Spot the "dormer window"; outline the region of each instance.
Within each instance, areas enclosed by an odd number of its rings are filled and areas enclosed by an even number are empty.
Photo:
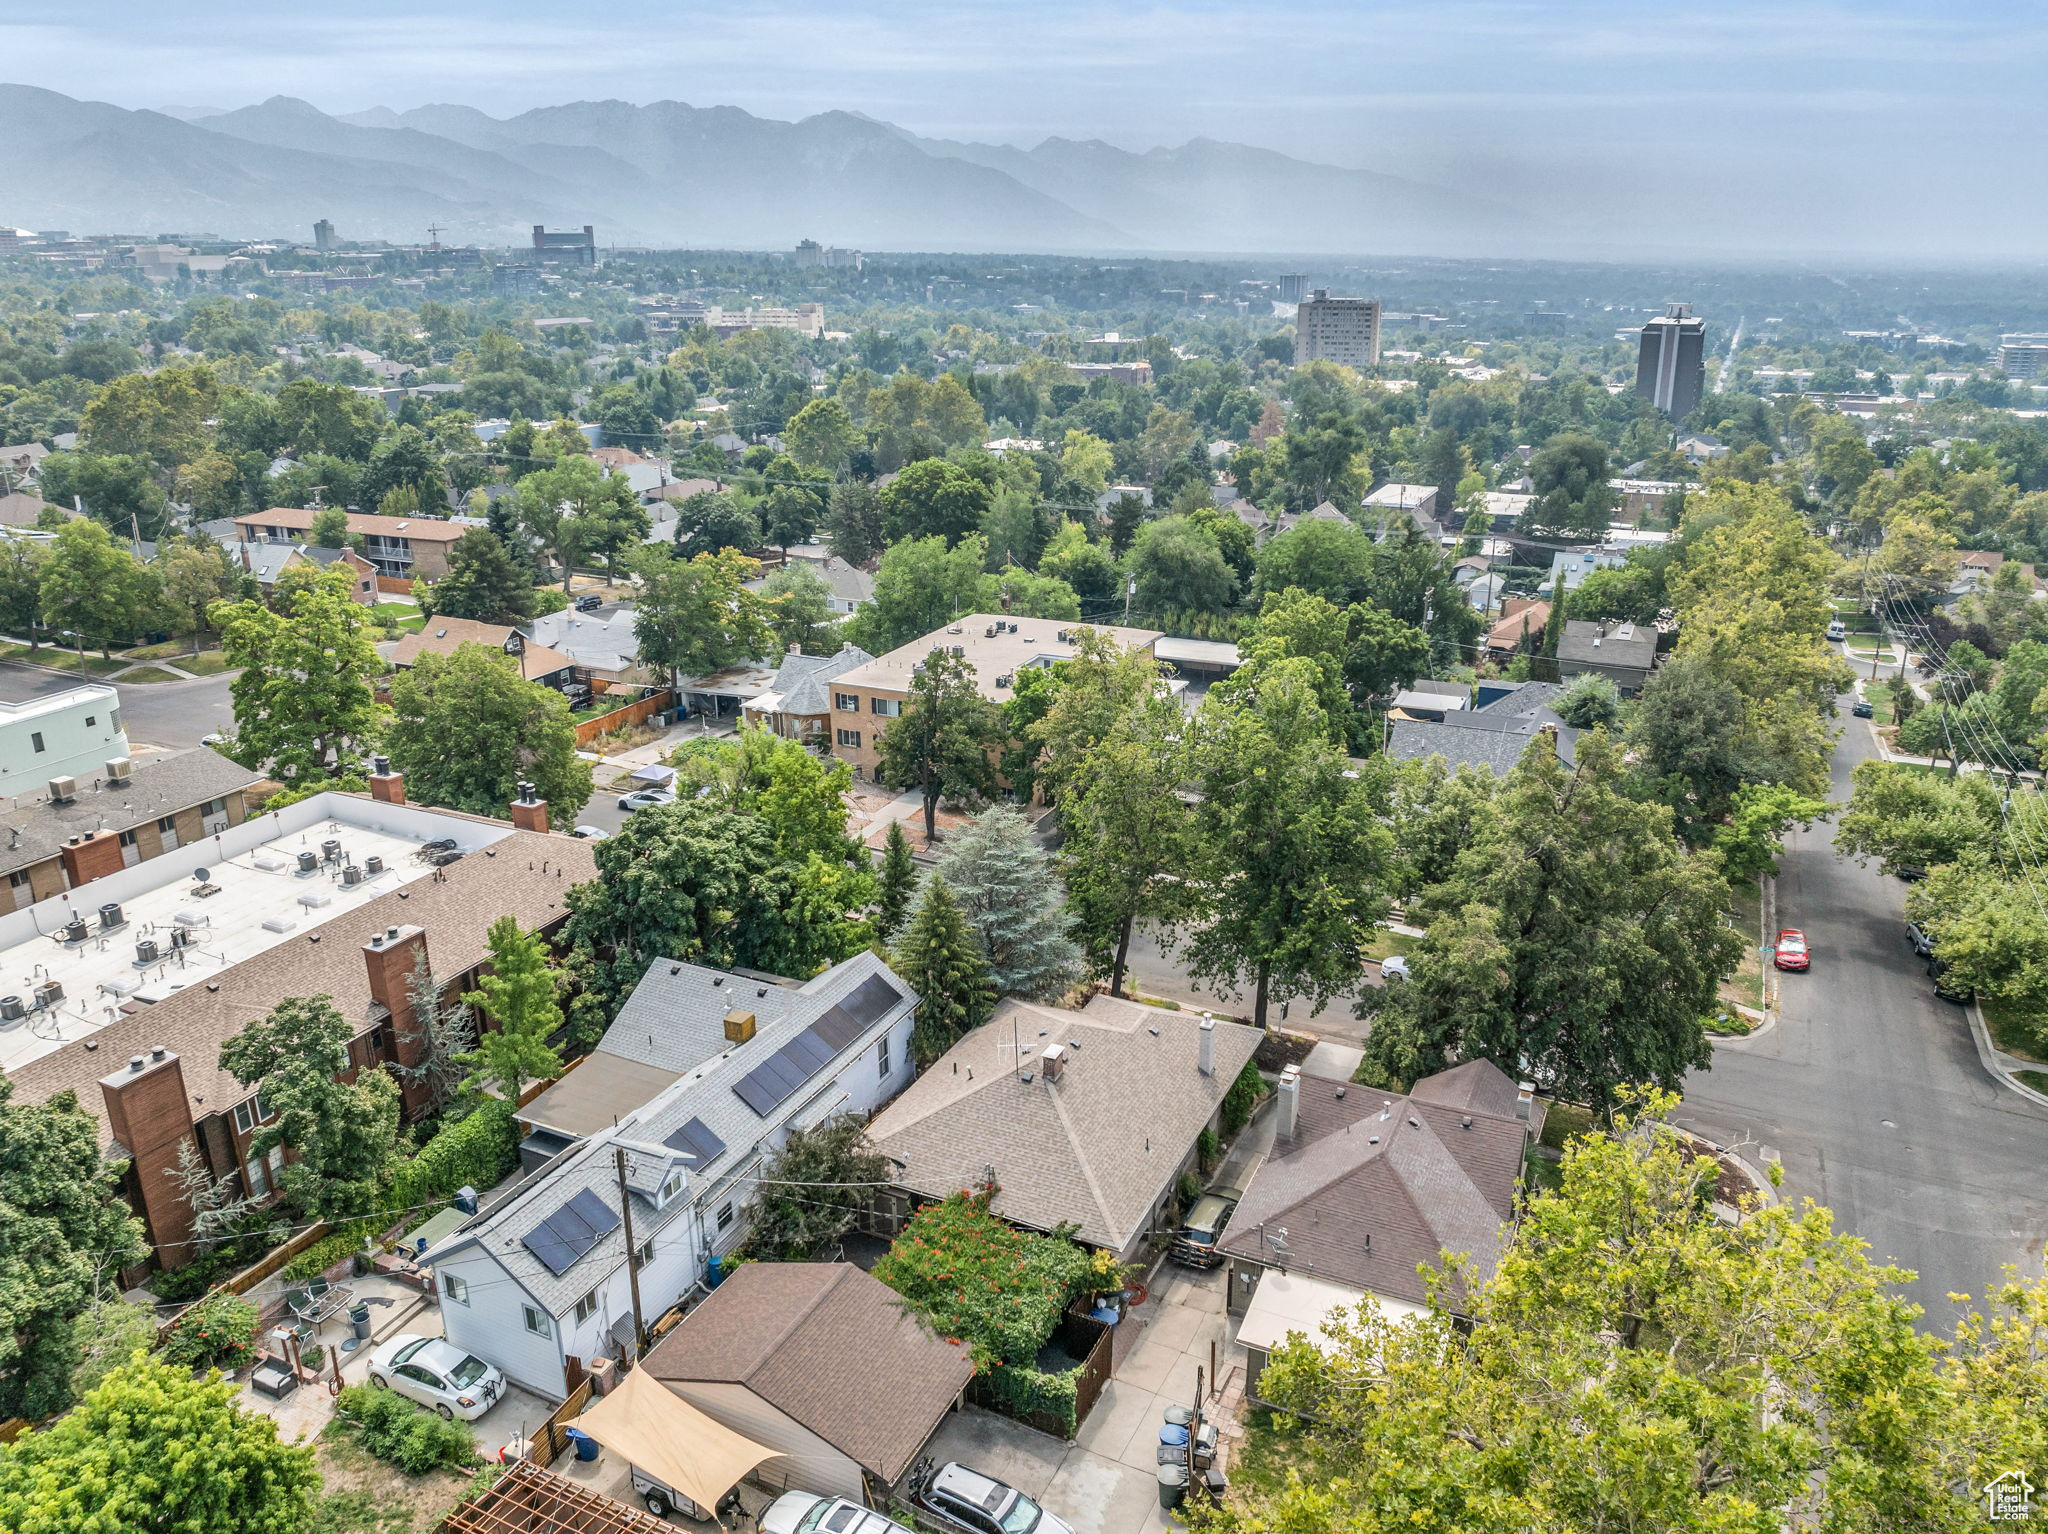
[[[657,1200],[657,1207],[663,1207],[683,1190],[686,1182],[685,1175],[680,1169],[671,1173],[661,1186]]]

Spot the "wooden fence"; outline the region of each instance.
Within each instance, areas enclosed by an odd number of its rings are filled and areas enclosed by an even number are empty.
[[[293,1258],[333,1233],[333,1227],[323,1221],[302,1231],[252,1264],[214,1285],[207,1293],[244,1294],[285,1267]],[[161,1320],[157,1329],[157,1344],[161,1347],[188,1305]]]
[[[1082,1360],[1075,1374],[1075,1403],[1074,1432],[1078,1433],[1112,1374],[1115,1329],[1077,1308],[1063,1313],[1055,1335],[1063,1351]],[[969,1401],[1058,1438],[1071,1439],[1067,1424],[1051,1412],[1021,1410],[989,1388],[984,1376],[978,1376],[968,1384]]]
[[[607,713],[577,723],[575,727],[577,746],[586,746],[603,734],[639,723],[656,713],[672,706],[673,696],[669,691],[663,690]]]
[[[411,595],[414,589],[414,580],[409,577],[395,577],[378,574],[375,578],[376,589],[379,595]]]
[[[593,1382],[587,1378],[573,1389],[564,1402],[541,1426],[531,1440],[528,1457],[542,1467],[551,1466],[570,1446],[565,1430],[586,1407],[593,1393]]]

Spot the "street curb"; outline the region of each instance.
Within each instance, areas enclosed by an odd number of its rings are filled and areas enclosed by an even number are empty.
[[[1972,1034],[1981,1062],[1988,1073],[1996,1080],[2011,1090],[2041,1106],[2048,1107],[2048,1095],[2037,1091],[2016,1080],[1997,1060],[1992,1043],[1978,1005],[1973,1001],[1966,1006]]]

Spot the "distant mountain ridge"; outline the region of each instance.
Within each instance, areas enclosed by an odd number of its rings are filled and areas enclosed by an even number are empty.
[[[531,224],[597,225],[603,243],[784,249],[803,237],[875,250],[1298,252],[1422,251],[1521,244],[1536,228],[1526,213],[1398,176],[1312,164],[1269,150],[1206,139],[1136,154],[1096,141],[1049,138],[1030,150],[925,138],[854,112],[832,111],[787,123],[728,107],[587,100],[496,119],[473,107],[446,104],[330,115],[288,96],[229,111],[186,107],[142,113],[20,85],[0,85],[0,223],[105,230],[204,229],[231,236],[296,235],[316,218],[331,218],[345,237],[417,241],[430,221],[453,239],[522,244]]]

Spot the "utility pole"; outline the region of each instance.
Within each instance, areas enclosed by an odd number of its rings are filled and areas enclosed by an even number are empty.
[[[615,1162],[621,1206],[635,1336],[635,1361],[646,1348],[647,1337],[643,1319],[638,1281],[638,1260],[626,1173],[626,1153],[624,1147],[615,1145]]]
[[[1131,605],[1135,593],[1136,585],[1135,575],[1127,575],[1125,586],[1125,597],[1123,615],[1124,626],[1128,626],[1130,621]]]

